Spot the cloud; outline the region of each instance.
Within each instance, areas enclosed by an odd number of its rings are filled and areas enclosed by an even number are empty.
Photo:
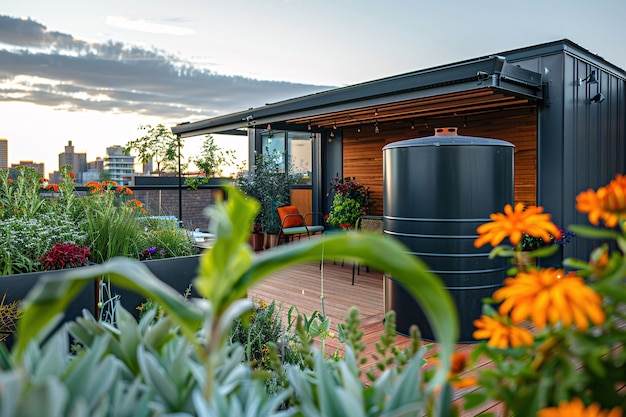
[[[26,102],[73,111],[90,110],[120,113],[134,113],[176,120],[195,120],[227,113],[324,90],[330,87],[283,82],[258,80],[235,75],[223,75],[198,67],[175,56],[156,49],[148,49],[119,42],[93,43],[74,38],[70,35],[48,30],[44,25],[30,19],[22,19],[0,15],[0,102]]]
[[[180,36],[192,35],[196,32],[190,29],[177,26],[163,24],[153,23],[145,20],[135,19],[119,16],[107,16],[105,22],[109,25],[126,29],[137,31],[160,34],[164,34]]]

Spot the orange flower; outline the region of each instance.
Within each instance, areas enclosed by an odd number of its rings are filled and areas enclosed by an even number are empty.
[[[554,325],[560,322],[565,326],[570,326],[573,322],[582,332],[588,328],[588,320],[599,326],[605,319],[601,297],[593,290],[585,285],[584,280],[572,273],[565,275],[563,269],[547,268],[542,270],[533,270],[518,273],[515,278],[507,278],[504,282],[504,286],[494,292],[493,297],[496,302],[502,302],[498,312],[503,315],[510,313],[511,319],[515,324],[530,317],[538,328],[544,328],[547,322]]]
[[[90,194],[94,194],[98,192],[102,193],[104,191],[103,187],[99,182],[91,181],[85,184],[86,187],[90,188]]]
[[[58,184],[49,184],[45,187],[47,190],[51,190],[58,193],[59,192],[59,188]]]
[[[618,174],[614,180],[604,187],[600,187],[596,192],[590,189],[579,194],[576,199],[577,203],[576,209],[582,213],[588,213],[589,222],[595,225],[599,225],[599,220],[602,219],[607,227],[611,228],[617,225],[618,222],[626,220],[626,177]]]
[[[125,193],[123,194],[131,195],[133,194],[132,190],[128,187],[124,186],[120,186],[116,188],[116,191],[120,193]]]
[[[551,407],[540,410],[537,414],[538,417],[622,417],[622,411],[619,407],[615,407],[611,410],[601,410],[599,403],[594,403],[585,408],[584,404],[580,398],[573,398],[570,402],[564,401],[561,402],[558,407]]]
[[[501,243],[508,236],[512,245],[516,245],[520,242],[523,233],[542,239],[546,242],[550,242],[552,238],[561,239],[561,233],[559,228],[550,221],[551,215],[547,214],[543,214],[543,207],[533,206],[524,209],[523,203],[516,203],[514,210],[511,205],[507,204],[504,209],[504,213],[495,213],[490,215],[492,222],[483,224],[477,228],[477,232],[480,236],[475,240],[474,246],[478,248],[489,242],[494,247]]]
[[[76,178],[74,173],[72,171],[71,173],[70,171],[69,176],[71,179],[75,179]]]
[[[5,182],[9,183],[13,183],[14,182],[13,179],[10,178]]]
[[[484,315],[473,322],[477,330],[473,332],[473,337],[478,340],[483,339],[489,339],[487,346],[503,349],[510,347],[517,348],[515,347],[529,346],[533,344],[534,338],[531,332],[521,327],[505,323],[501,317],[491,317]]]
[[[451,359],[451,369],[448,375],[448,380],[452,387],[460,389],[474,386],[478,384],[478,381],[474,378],[460,378],[460,374],[466,369],[469,361],[469,354],[466,352],[455,352]],[[435,357],[430,358],[430,362],[436,365],[440,365],[439,359]]]
[[[39,182],[47,182],[47,179],[43,177],[40,177],[39,180]]]

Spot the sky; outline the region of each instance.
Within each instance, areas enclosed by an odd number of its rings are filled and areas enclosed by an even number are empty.
[[[80,0],[30,0],[16,1],[0,0],[0,137],[9,139],[9,164],[25,160],[45,163],[46,173],[58,169],[58,156],[71,139],[76,152],[87,152],[87,160],[104,157],[106,146],[123,145],[143,134],[139,126],[163,124],[170,127],[183,122],[191,122],[338,87],[466,60],[541,43],[569,39],[621,68],[626,68],[625,29],[626,1],[536,0],[518,1],[412,0],[227,0],[108,0],[104,3]],[[247,158],[246,138],[216,137],[218,146],[236,151],[240,163]],[[187,139],[183,153],[187,157],[196,155],[203,137]]]

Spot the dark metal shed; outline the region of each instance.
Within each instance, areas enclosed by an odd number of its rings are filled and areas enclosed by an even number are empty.
[[[330,90],[196,122],[178,125],[171,130],[182,137],[244,129],[248,132],[251,151],[262,151],[264,141],[275,132],[298,132],[311,136],[311,183],[299,191],[306,194],[311,208],[325,210],[330,203],[326,198],[327,186],[334,175],[353,176],[370,187],[376,197],[382,200],[382,147],[397,140],[432,135],[434,127],[456,126],[462,134],[507,140],[515,144],[515,199],[543,206],[563,228],[572,223],[585,224],[587,219],[575,211],[575,196],[582,191],[606,184],[618,173],[626,173],[626,71],[568,40],[560,40],[451,64]],[[595,243],[580,239],[567,246],[552,262],[573,256],[585,259]]]

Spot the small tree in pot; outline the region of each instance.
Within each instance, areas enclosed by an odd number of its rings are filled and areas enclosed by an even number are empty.
[[[295,181],[294,175],[289,172],[289,166],[286,171],[282,166],[280,153],[276,151],[270,152],[268,150],[266,154],[255,154],[255,164],[251,171],[240,172],[235,181],[235,185],[248,196],[257,199],[261,204],[261,208],[255,222],[260,225],[261,231],[267,235],[279,235],[281,224],[277,211],[278,207],[289,204],[291,186]],[[272,246],[266,237],[265,248]]]

